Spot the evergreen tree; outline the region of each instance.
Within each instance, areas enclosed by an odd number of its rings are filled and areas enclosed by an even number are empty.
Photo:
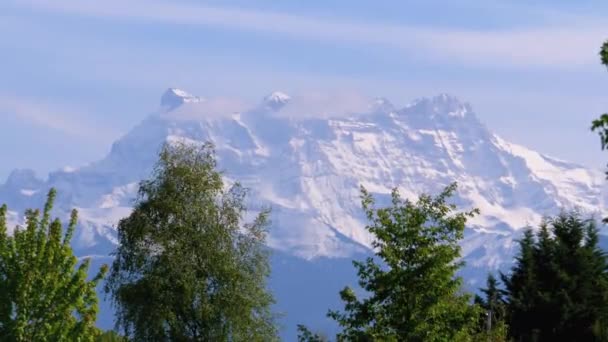
[[[480,289],[484,297],[476,295],[474,302],[480,307],[481,311],[479,322],[479,332],[475,337],[474,341],[486,341],[498,342],[507,340],[507,326],[505,320],[506,311],[505,302],[503,296],[503,290],[499,288],[498,280],[491,274],[487,277],[486,288]]]
[[[605,255],[598,246],[597,229],[593,220],[582,220],[577,213],[559,215],[552,223],[555,240],[555,263],[560,266],[555,273],[555,284],[559,284],[559,288],[554,288],[555,300],[559,305],[559,318],[555,336],[572,340],[597,340],[593,330],[594,326],[606,321],[608,310],[608,275],[606,271],[608,266]]]
[[[270,271],[267,249],[264,245],[269,212],[265,209],[251,223],[242,224],[246,191],[237,183],[226,190],[221,174],[217,171],[214,150],[210,144],[199,146],[179,144],[164,146],[151,179],[141,182],[133,213],[118,224],[119,245],[106,288],[110,292],[117,311],[117,325],[123,330],[126,337],[138,341],[276,341],[277,333],[270,310],[273,298],[266,288],[266,280]]]
[[[592,220],[583,220],[577,212],[562,214],[544,222],[535,238],[531,231],[527,231],[520,243],[520,251],[510,275],[502,277],[506,287],[507,309],[511,336],[517,341],[553,341],[557,340],[574,341],[605,341],[608,309],[608,278],[606,257],[598,246],[597,228]]]
[[[536,303],[534,301],[535,297],[536,282],[534,266],[534,248],[535,240],[533,231],[529,229],[525,231],[523,239],[519,241],[520,248],[519,253],[515,258],[515,264],[509,276],[501,273],[501,278],[505,286],[507,294],[509,323],[509,329],[515,332],[522,341],[527,340],[532,341],[533,339],[535,317],[533,311]]]
[[[481,329],[484,330],[497,325],[497,323],[503,321],[506,313],[505,304],[503,296],[503,292],[499,287],[498,281],[494,276],[489,274],[486,283],[486,288],[480,289],[484,296],[482,297],[476,294],[474,302],[482,309]]]
[[[455,206],[446,202],[457,187],[453,184],[436,197],[422,195],[415,203],[401,198],[397,190],[392,191],[392,205],[386,208],[374,209],[374,198],[362,187],[362,202],[364,210],[370,223],[367,228],[374,238],[373,246],[376,251],[376,258],[369,258],[363,262],[354,262],[360,279],[359,284],[369,295],[360,299],[352,288],[347,287],[339,294],[345,303],[344,312],[330,311],[329,316],[337,321],[343,330],[338,336],[339,341],[466,341],[471,340],[477,324],[478,310],[469,303],[469,296],[461,293],[461,279],[454,275],[461,266],[459,242],[463,237],[466,220],[478,211],[455,213]]]
[[[86,260],[78,265],[78,260],[73,254],[70,242],[77,223],[77,211],[73,211],[65,235],[59,219],[51,220],[51,212],[56,194],[53,188],[49,193],[43,212],[30,209],[25,212],[25,227],[17,227],[11,236],[7,231],[7,205],[0,207],[0,341],[93,341],[98,334],[95,324],[98,309],[97,304],[96,286],[106,271],[105,265],[92,280],[86,280],[90,260]]]

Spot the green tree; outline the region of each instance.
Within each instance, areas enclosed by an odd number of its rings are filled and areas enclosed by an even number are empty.
[[[119,245],[106,287],[117,309],[117,326],[122,329],[127,338],[139,341],[269,341],[277,340],[277,333],[270,307],[274,300],[266,288],[266,281],[270,271],[268,250],[265,245],[269,211],[264,209],[251,223],[242,224],[245,207],[246,190],[237,183],[226,189],[221,175],[216,169],[215,153],[211,143],[200,146],[178,144],[164,146],[151,178],[140,183],[139,194],[131,215],[118,223]]]
[[[509,275],[501,273],[501,277],[506,289],[506,299],[508,302],[508,306],[507,310],[511,334],[525,341],[534,341],[532,334],[536,333],[537,318],[533,309],[538,308],[537,283],[535,257],[535,238],[534,233],[531,229],[527,229],[524,233],[523,237],[519,242],[519,251],[515,258],[515,263]]]
[[[482,326],[484,327],[487,325],[493,326],[498,322],[504,319],[506,313],[505,304],[503,296],[503,292],[499,287],[498,281],[491,273],[487,279],[485,288],[479,289],[484,296],[484,298],[476,294],[474,302],[483,310],[482,315],[483,319]]]
[[[70,222],[64,235],[60,219],[51,220],[51,212],[57,191],[51,189],[43,211],[28,209],[25,214],[26,221],[24,227],[16,227],[12,235],[7,232],[7,205],[0,207],[0,341],[94,341],[99,331],[94,327],[98,310],[97,303],[96,286],[108,268],[103,266],[92,280],[87,280],[89,260],[84,261],[78,265],[78,259],[74,256],[70,243],[77,221],[77,212],[73,209]]]
[[[491,341],[495,342],[502,341],[506,341],[507,337],[507,328],[505,320],[506,311],[505,302],[503,296],[504,291],[500,289],[498,281],[494,276],[490,274],[487,279],[486,288],[481,289],[481,293],[484,293],[484,298],[476,294],[474,302],[481,308],[480,324],[479,327],[480,332],[477,336],[476,340],[481,341]]]
[[[106,331],[102,333],[97,337],[95,341],[98,342],[127,342],[127,338],[126,340],[123,336],[120,336],[117,332],[113,331],[109,330],[111,331]]]
[[[557,340],[606,341],[605,337],[608,315],[608,264],[605,255],[598,246],[597,229],[593,220],[583,220],[577,212],[561,214],[542,223],[535,237],[531,231],[526,232],[520,243],[520,251],[510,275],[502,275],[506,290],[507,314],[509,321],[509,333],[516,341],[553,341]]]
[[[392,191],[392,206],[376,209],[372,195],[362,188],[362,202],[369,224],[366,229],[374,236],[373,246],[376,251],[376,258],[369,257],[365,262],[354,262],[359,278],[359,286],[368,293],[361,298],[348,286],[339,294],[345,303],[344,312],[330,311],[328,315],[337,321],[342,328],[337,338],[341,341],[470,341],[477,327],[478,309],[469,303],[471,297],[461,292],[461,279],[454,274],[461,267],[459,242],[463,237],[466,220],[478,211],[455,212],[456,207],[446,202],[456,189],[456,184],[452,184],[436,197],[422,195],[415,203],[401,198],[397,190]]]

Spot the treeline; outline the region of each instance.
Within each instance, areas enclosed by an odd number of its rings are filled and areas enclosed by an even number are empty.
[[[598,247],[598,230],[593,220],[585,220],[576,212],[563,213],[555,218],[546,218],[535,233],[530,229],[525,231],[512,270],[499,274],[499,280],[493,275],[488,275],[487,284],[471,303],[471,295],[461,292],[461,279],[454,275],[460,266],[458,241],[462,239],[466,218],[474,215],[474,211],[453,213],[454,207],[447,205],[445,201],[456,187],[452,186],[436,198],[423,196],[415,203],[404,201],[394,191],[392,207],[376,209],[369,208],[372,199],[365,191],[363,201],[370,224],[368,228],[375,238],[376,257],[355,263],[364,294],[358,296],[355,289],[345,288],[340,294],[344,304],[344,311],[329,311],[328,316],[336,320],[341,329],[335,341],[608,341],[608,267],[606,254]],[[300,325],[300,341],[329,341],[326,337],[313,333],[306,327]]]
[[[270,272],[269,251],[265,244],[270,212],[264,208],[249,222],[244,222],[246,190],[237,183],[230,185],[224,183],[211,145],[164,145],[150,179],[141,182],[132,213],[117,224],[118,244],[112,265],[102,267],[89,277],[90,260],[78,260],[69,245],[78,221],[75,209],[65,229],[60,220],[51,217],[56,192],[51,188],[43,210],[28,209],[25,214],[25,224],[9,232],[6,206],[0,207],[0,341],[278,341],[277,316],[270,310],[274,300],[266,285]],[[468,219],[478,214],[478,210],[457,208],[449,202],[457,187],[454,183],[436,196],[422,195],[415,201],[403,199],[396,189],[392,193],[390,206],[377,207],[371,194],[361,187],[362,206],[368,221],[367,229],[373,238],[373,257],[353,262],[359,278],[359,288],[345,288],[339,293],[344,305],[342,309],[329,308],[327,316],[336,321],[340,332],[330,340],[350,341],[608,341],[608,263],[606,254],[599,248],[598,230],[593,220],[584,218],[575,211],[545,219],[537,229],[525,231],[511,271],[488,276],[486,287],[476,297],[463,291],[463,280],[456,274],[462,266],[460,243]],[[116,331],[100,331],[95,325],[98,309],[97,289],[102,283],[116,311]],[[330,341],[329,337],[300,324],[299,341]],[[602,149],[608,145],[608,113],[593,122],[593,129],[601,131]],[[601,50],[602,62],[608,66],[608,41]]]
[[[56,191],[50,190],[44,210],[27,210],[25,224],[9,235],[6,224],[7,206],[0,208],[0,341],[278,341],[277,321],[270,309],[274,299],[265,286],[270,271],[268,251],[264,244],[269,212],[264,210],[251,222],[243,224],[245,190],[237,184],[227,188],[216,168],[212,146],[167,145],[162,151],[152,177],[141,183],[133,212],[117,224],[119,244],[110,268],[103,266],[92,279],[87,279],[89,260],[79,261],[72,253],[70,241],[77,224],[77,214],[74,210],[64,233],[60,220],[50,218]],[[368,221],[367,229],[373,237],[374,257],[354,262],[358,274],[360,289],[346,288],[339,293],[345,308],[327,312],[341,327],[337,341],[608,341],[608,279],[606,254],[598,248],[598,231],[593,220],[584,219],[574,211],[545,220],[535,232],[527,230],[521,240],[513,268],[508,273],[489,276],[486,287],[475,297],[462,291],[462,280],[456,274],[460,267],[460,245],[467,220],[477,214],[478,210],[463,211],[448,203],[457,186],[453,183],[437,196],[421,195],[417,201],[404,200],[395,189],[389,207],[376,207],[373,196],[361,187],[362,205]],[[117,332],[101,332],[95,326],[98,300],[95,289],[105,276],[105,289],[115,306]],[[328,339],[299,325],[299,341],[322,341]]]

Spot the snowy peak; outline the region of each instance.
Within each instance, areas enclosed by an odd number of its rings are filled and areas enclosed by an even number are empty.
[[[431,98],[424,97],[416,100],[410,105],[403,109],[406,111],[415,112],[427,115],[432,117],[437,116],[459,117],[462,118],[472,115],[472,107],[467,103],[462,102],[457,98],[447,94],[443,93]]]
[[[264,105],[274,110],[277,110],[281,108],[285,105],[291,100],[290,96],[280,91],[275,91],[265,97],[264,98],[264,102],[263,100]]]
[[[161,98],[161,108],[167,111],[170,111],[180,106],[185,103],[198,103],[204,101],[203,99],[197,96],[192,95],[187,92],[180,89],[174,88],[169,88],[164,93]]]
[[[6,187],[15,188],[23,187],[28,188],[36,188],[43,184],[43,181],[37,178],[35,172],[29,169],[17,169],[12,171],[9,175],[5,184]]]
[[[394,105],[387,99],[383,97],[378,97],[374,98],[370,107],[373,112],[388,113],[394,111],[395,109]]]

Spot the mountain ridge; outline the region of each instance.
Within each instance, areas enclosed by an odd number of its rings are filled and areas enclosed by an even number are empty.
[[[416,99],[403,108],[396,108],[387,99],[377,98],[351,112],[335,113],[325,112],[323,116],[282,117],[281,113],[299,100],[279,91],[267,95],[257,106],[235,113],[230,106],[211,106],[216,112],[209,113],[208,100],[171,87],[163,95],[159,112],[152,114],[114,143],[106,158],[78,168],[60,170],[50,173],[47,180],[38,179],[29,171],[16,171],[0,189],[0,199],[21,212],[27,207],[37,207],[50,186],[59,190],[59,210],[62,214],[73,206],[81,210],[81,228],[75,242],[83,253],[98,245],[109,249],[115,242],[113,226],[120,217],[128,215],[138,181],[148,176],[162,143],[176,141],[196,142],[213,141],[216,147],[219,163],[229,181],[237,180],[252,189],[251,202],[273,206],[273,230],[268,242],[272,248],[306,259],[321,257],[348,257],[369,247],[371,238],[364,228],[365,221],[359,206],[359,186],[364,186],[378,197],[381,205],[393,187],[398,187],[403,196],[413,199],[422,192],[435,193],[454,180],[460,184],[455,203],[464,208],[478,207],[482,214],[471,222],[463,250],[464,258],[475,255],[472,265],[503,267],[510,261],[513,240],[522,228],[539,222],[543,215],[556,214],[560,209],[577,207],[586,213],[601,214],[606,198],[603,173],[541,154],[501,138],[489,130],[478,118],[470,105],[446,94]],[[505,243],[479,256],[479,250],[490,242],[505,239]],[[491,238],[480,241],[479,233],[490,234]]]

